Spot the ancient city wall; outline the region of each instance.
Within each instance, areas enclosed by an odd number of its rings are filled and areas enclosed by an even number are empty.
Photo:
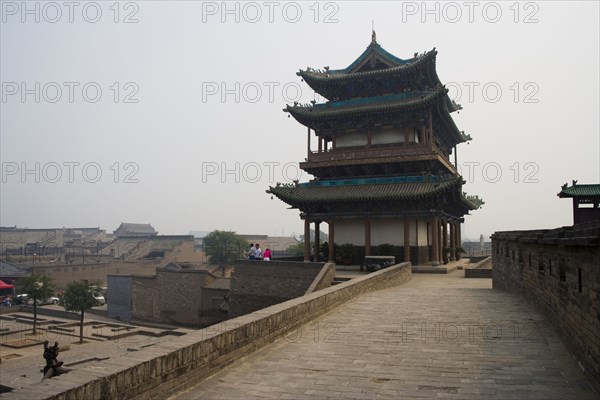
[[[600,222],[594,222],[551,230],[497,232],[492,235],[493,287],[522,295],[541,309],[557,330],[565,344],[587,375],[600,385]]]
[[[47,266],[35,266],[35,273],[48,276],[53,282],[57,289],[65,288],[68,283],[86,279],[90,281],[99,280],[105,282],[108,275],[155,275],[157,267],[163,263],[163,260],[150,260],[146,261],[122,262],[100,263],[70,264],[66,264]]]
[[[336,272],[335,263],[325,263],[321,269],[319,273],[305,293],[305,294],[309,294],[314,292],[331,286],[333,281],[335,277]]]
[[[492,257],[487,257],[482,260],[472,265],[467,265],[465,268],[465,278],[485,278],[492,279]]]
[[[91,399],[149,399],[164,398],[192,386],[226,366],[283,336],[360,294],[403,284],[411,280],[411,263],[402,263],[280,304],[179,337],[175,337],[147,348],[142,348],[128,356],[109,361],[111,373],[99,377],[96,366],[82,367],[68,374],[68,383],[60,377],[50,380],[34,394],[35,388],[30,388],[32,396],[61,400],[80,398]]]

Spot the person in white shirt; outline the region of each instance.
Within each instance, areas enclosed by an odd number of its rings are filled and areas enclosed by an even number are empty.
[[[258,260],[262,260],[262,251],[258,243],[256,243],[255,248],[255,259]]]

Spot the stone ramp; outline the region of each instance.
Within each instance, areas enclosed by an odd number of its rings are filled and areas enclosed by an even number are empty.
[[[464,279],[464,272],[458,271],[447,275],[414,275],[413,280],[405,285],[362,295],[280,339],[273,344],[239,361],[187,391],[171,398],[180,400],[203,399],[424,399],[599,399],[544,318],[520,297],[491,289],[491,281]]]

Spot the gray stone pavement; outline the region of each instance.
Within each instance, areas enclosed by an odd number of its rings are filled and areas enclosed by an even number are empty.
[[[533,307],[517,296],[492,289],[490,279],[465,279],[463,270],[446,275],[414,274],[411,282],[403,286],[363,295],[327,314],[254,354],[243,359],[192,388],[173,397],[178,400],[207,399],[487,399],[594,399],[598,398],[547,322]]]
[[[21,318],[24,316],[31,319],[31,315],[22,311],[11,314],[4,314],[0,322],[0,394],[0,398],[32,400],[44,398],[58,386],[62,386],[65,390],[100,376],[106,375],[126,364],[128,359],[134,358],[140,349],[155,346],[164,346],[171,340],[169,336],[159,336],[167,329],[130,325],[89,313],[85,314],[85,325],[84,329],[85,343],[79,344],[79,325],[72,327],[73,331],[49,331],[47,321],[53,321],[52,326],[61,323],[79,323],[68,319],[43,315],[38,316],[40,324],[36,336],[31,335],[32,324],[28,322],[19,322],[6,319],[13,317]],[[62,347],[68,347],[68,350],[60,352],[58,359],[64,362],[66,367],[74,369],[74,373],[64,374],[58,378],[42,381],[41,369],[45,366],[42,343],[46,339],[52,344],[56,341]],[[94,339],[94,335],[102,333],[111,337],[124,331],[110,329],[116,325],[134,327],[133,331],[139,334],[110,340]],[[19,348],[6,347],[7,342],[25,339],[39,341],[40,344]],[[195,329],[177,328],[177,332],[184,334],[195,332]],[[2,393],[4,387],[13,388],[12,392]],[[106,323],[112,325],[101,328]],[[83,367],[88,367],[84,372]],[[152,337],[156,333],[158,337]]]

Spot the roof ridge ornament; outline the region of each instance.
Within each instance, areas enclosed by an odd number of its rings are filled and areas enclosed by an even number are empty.
[[[376,33],[374,29],[372,29],[372,43],[376,44],[377,43],[376,38]]]

